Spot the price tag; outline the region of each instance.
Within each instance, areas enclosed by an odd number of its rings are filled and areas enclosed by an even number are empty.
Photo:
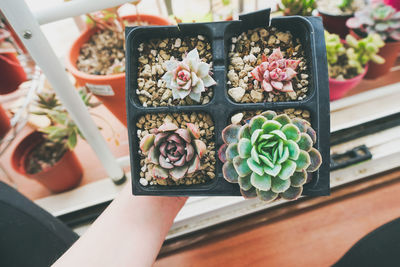
[[[86,83],[86,85],[93,94],[103,96],[114,96],[115,94],[111,86],[109,85],[104,85],[92,84]]]

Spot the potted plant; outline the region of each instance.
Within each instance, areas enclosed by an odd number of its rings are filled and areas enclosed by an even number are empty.
[[[27,80],[26,74],[17,57],[16,52],[12,44],[9,39],[10,37],[10,33],[0,21],[0,80],[1,78],[0,87],[0,95],[10,93],[18,89],[19,85],[23,82]]]
[[[67,112],[57,99],[54,93],[43,93],[38,96],[37,106],[38,110],[34,114],[47,116],[51,120],[51,125],[33,132],[26,136],[16,147],[12,155],[11,163],[13,167],[17,172],[37,181],[54,193],[61,192],[76,187],[82,179],[83,171],[81,164],[73,151],[77,143],[78,136],[83,137],[75,123],[72,121]],[[98,105],[98,103],[90,103],[91,95],[82,89],[80,93],[85,103],[88,107],[93,107]]]
[[[314,0],[282,0],[280,7],[279,5],[279,10],[283,12],[284,16],[291,16],[295,15],[306,16],[312,16],[312,12],[316,9],[317,5],[316,1]]]
[[[161,27],[138,27],[127,30],[127,87],[128,125],[131,159],[133,190],[134,195],[160,195],[241,196],[240,185],[222,177],[225,170],[221,161],[217,160],[218,151],[224,142],[230,143],[238,132],[230,131],[246,124],[254,117],[262,117],[253,128],[271,120],[273,125],[280,125],[275,134],[263,133],[262,139],[271,139],[271,143],[263,148],[272,147],[272,161],[280,164],[287,160],[288,146],[294,151],[293,158],[298,159],[296,142],[300,141],[299,136],[309,130],[313,143],[322,156],[322,167],[309,179],[310,183],[305,186],[303,194],[326,195],[329,190],[328,149],[322,145],[328,142],[329,131],[328,106],[328,78],[325,60],[326,49],[316,43],[324,42],[322,24],[320,18],[307,18],[298,16],[269,19],[270,10],[263,10],[241,16],[240,20],[214,23],[192,23]],[[306,161],[298,171],[308,168],[312,157],[302,153]],[[255,142],[262,147],[265,143],[255,137]],[[291,165],[284,180],[293,174]],[[295,139],[289,142],[285,131]],[[273,159],[275,151],[281,162]],[[231,121],[236,127],[226,127]],[[275,110],[262,113],[270,107]],[[311,131],[311,125],[320,131]],[[314,33],[316,38],[308,38]],[[308,123],[299,118],[308,119]],[[318,159],[314,161],[319,165]],[[278,167],[273,171],[278,172]]]
[[[11,128],[10,120],[6,112],[3,108],[1,104],[0,106],[0,140],[6,135]]]
[[[357,40],[351,35],[347,35],[345,42],[341,40],[338,35],[325,32],[329,76],[330,98],[332,101],[341,98],[346,93],[360,83],[367,71],[369,61],[381,64],[385,62],[385,60],[377,54],[379,50],[384,44],[382,40],[378,34],[372,34],[363,39]]]
[[[385,59],[385,63],[381,65],[377,65],[376,63],[371,63],[365,78],[374,79],[383,75],[389,72],[391,67],[395,64],[397,58],[400,51],[400,11],[396,12],[396,10],[390,6],[381,3],[371,7],[365,8],[355,13],[355,16],[347,21],[347,26],[352,29],[352,33],[358,38],[362,38],[371,33],[376,33],[380,35],[385,44],[379,51],[379,55]]]
[[[313,172],[317,171],[323,162],[320,152],[313,147],[316,142],[316,133],[308,121],[298,115],[291,118],[284,112],[278,115],[275,111],[267,110],[258,115],[252,116],[229,125],[221,132],[224,143],[220,148],[218,154],[220,159],[224,164],[222,168],[223,177],[230,183],[239,183],[241,194],[246,198],[257,197],[263,201],[270,202],[280,198],[288,200],[296,200],[302,193],[304,184],[311,181]]]
[[[343,40],[348,33],[349,33],[349,29],[346,25],[346,21],[350,18],[354,16],[354,12],[365,6],[365,0],[322,0],[318,2],[318,12],[322,18],[324,26],[327,31],[331,33],[338,34]]]
[[[142,14],[131,15],[120,17],[118,13],[118,7],[88,14],[88,21],[91,26],[81,34],[73,44],[69,52],[67,59],[67,67],[74,77],[79,86],[87,86],[118,119],[126,126],[125,87],[125,64],[124,41],[124,29],[126,25],[170,25],[169,21],[159,16]]]

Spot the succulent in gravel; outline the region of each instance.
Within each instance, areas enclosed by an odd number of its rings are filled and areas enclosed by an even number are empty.
[[[140,143],[140,148],[144,154],[147,154],[147,158],[150,163],[154,164],[152,171],[152,176],[157,179],[165,179],[169,177],[175,180],[181,179],[187,174],[192,174],[200,169],[200,160],[204,155],[206,151],[206,145],[199,139],[200,135],[199,130],[193,123],[187,123],[187,129],[180,128],[172,123],[165,123],[159,127],[159,128],[144,136]]]
[[[300,62],[300,60],[285,59],[282,54],[280,48],[276,48],[267,58],[264,54],[263,56],[262,63],[251,71],[253,78],[260,82],[263,89],[267,92],[281,91],[282,92],[294,92],[291,80],[296,76],[297,72],[295,71],[297,67]]]
[[[197,49],[192,49],[187,55],[183,61],[179,62],[175,60],[169,60],[165,62],[165,64],[167,71],[162,78],[166,83],[167,88],[172,90],[173,99],[184,99],[187,95],[196,102],[200,102],[201,93],[207,90],[205,89],[216,84],[215,80],[210,75],[210,64],[209,64],[200,60]]]
[[[237,124],[232,124],[223,129],[222,136],[224,143],[219,150],[219,158],[224,164],[222,169],[224,178],[229,182],[238,183],[243,196],[247,198],[256,197],[268,202],[275,200],[279,197],[290,200],[297,199],[301,194],[310,172],[314,172],[321,166],[322,158],[318,150],[312,146],[316,143],[316,133],[307,121],[300,118],[291,119],[285,114],[278,115],[273,111],[266,111],[259,115],[255,116],[247,123],[242,126]]]
[[[391,6],[381,3],[372,7],[368,6],[361,10],[356,12],[355,13],[354,17],[347,20],[346,24],[349,28],[354,29],[357,34],[361,34],[363,38],[364,37],[369,34],[377,33],[385,41],[391,39],[395,41],[400,41],[400,11],[396,12],[396,10]]]

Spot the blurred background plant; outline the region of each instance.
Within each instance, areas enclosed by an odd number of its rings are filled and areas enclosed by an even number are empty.
[[[350,35],[346,35],[346,42],[341,41],[340,37],[335,34],[331,34],[325,31],[325,36],[327,53],[329,76],[338,80],[350,79],[362,73],[370,60],[378,64],[382,64],[386,61],[377,54],[380,48],[384,46],[384,43],[378,34],[370,34],[365,38],[358,40]]]
[[[279,8],[284,14],[286,16],[298,15],[303,16],[312,16],[312,12],[316,9],[317,4],[315,0],[282,0],[280,5]]]
[[[349,28],[353,29],[355,33],[362,37],[375,33],[379,34],[383,41],[400,41],[400,11],[398,12],[391,6],[380,3],[372,8],[369,6],[361,10],[356,12],[354,17],[347,20],[346,24]]]

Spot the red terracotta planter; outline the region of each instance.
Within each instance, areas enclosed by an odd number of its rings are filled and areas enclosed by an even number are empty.
[[[330,98],[331,101],[336,100],[341,98],[349,91],[358,85],[362,80],[364,76],[365,76],[368,69],[367,65],[364,71],[364,72],[355,77],[351,79],[343,80],[338,80],[331,78],[329,78]]]
[[[7,94],[12,92],[18,89],[19,85],[23,82],[27,80],[26,74],[17,57],[15,53],[1,53],[0,56],[0,94]]]
[[[353,17],[353,14],[349,15],[333,15],[319,11],[318,11],[320,16],[322,17],[324,28],[330,33],[338,34],[339,35],[341,39],[345,39],[345,36],[349,33],[349,29],[346,25],[346,21],[350,18]]]
[[[73,44],[67,57],[67,68],[75,78],[78,86],[88,85],[89,88],[102,102],[125,126],[127,126],[125,96],[125,73],[106,75],[91,75],[78,70],[76,66],[76,62],[82,45],[87,42],[90,38],[98,29],[89,29],[84,31]],[[152,25],[170,25],[170,23],[167,19],[157,16],[141,14],[139,19]],[[133,22],[137,20],[137,15],[130,15],[128,16],[124,16],[123,19]]]
[[[385,63],[383,64],[377,64],[373,62],[370,62],[368,71],[365,77],[365,79],[375,79],[384,75],[390,72],[390,69],[394,66],[398,56],[399,56],[400,50],[400,41],[396,41],[398,42],[386,42],[384,47],[382,47],[379,51],[378,55],[379,55],[385,59]]]
[[[10,120],[7,114],[0,104],[0,139],[2,139],[8,132],[11,128]]]
[[[75,187],[80,183],[83,175],[83,169],[74,152],[70,150],[67,151],[59,161],[52,166],[35,174],[28,174],[26,171],[26,162],[27,158],[34,148],[43,141],[43,137],[42,133],[35,131],[24,138],[16,147],[12,155],[11,162],[12,166],[17,172],[37,181],[53,192],[55,193],[62,192]]]

